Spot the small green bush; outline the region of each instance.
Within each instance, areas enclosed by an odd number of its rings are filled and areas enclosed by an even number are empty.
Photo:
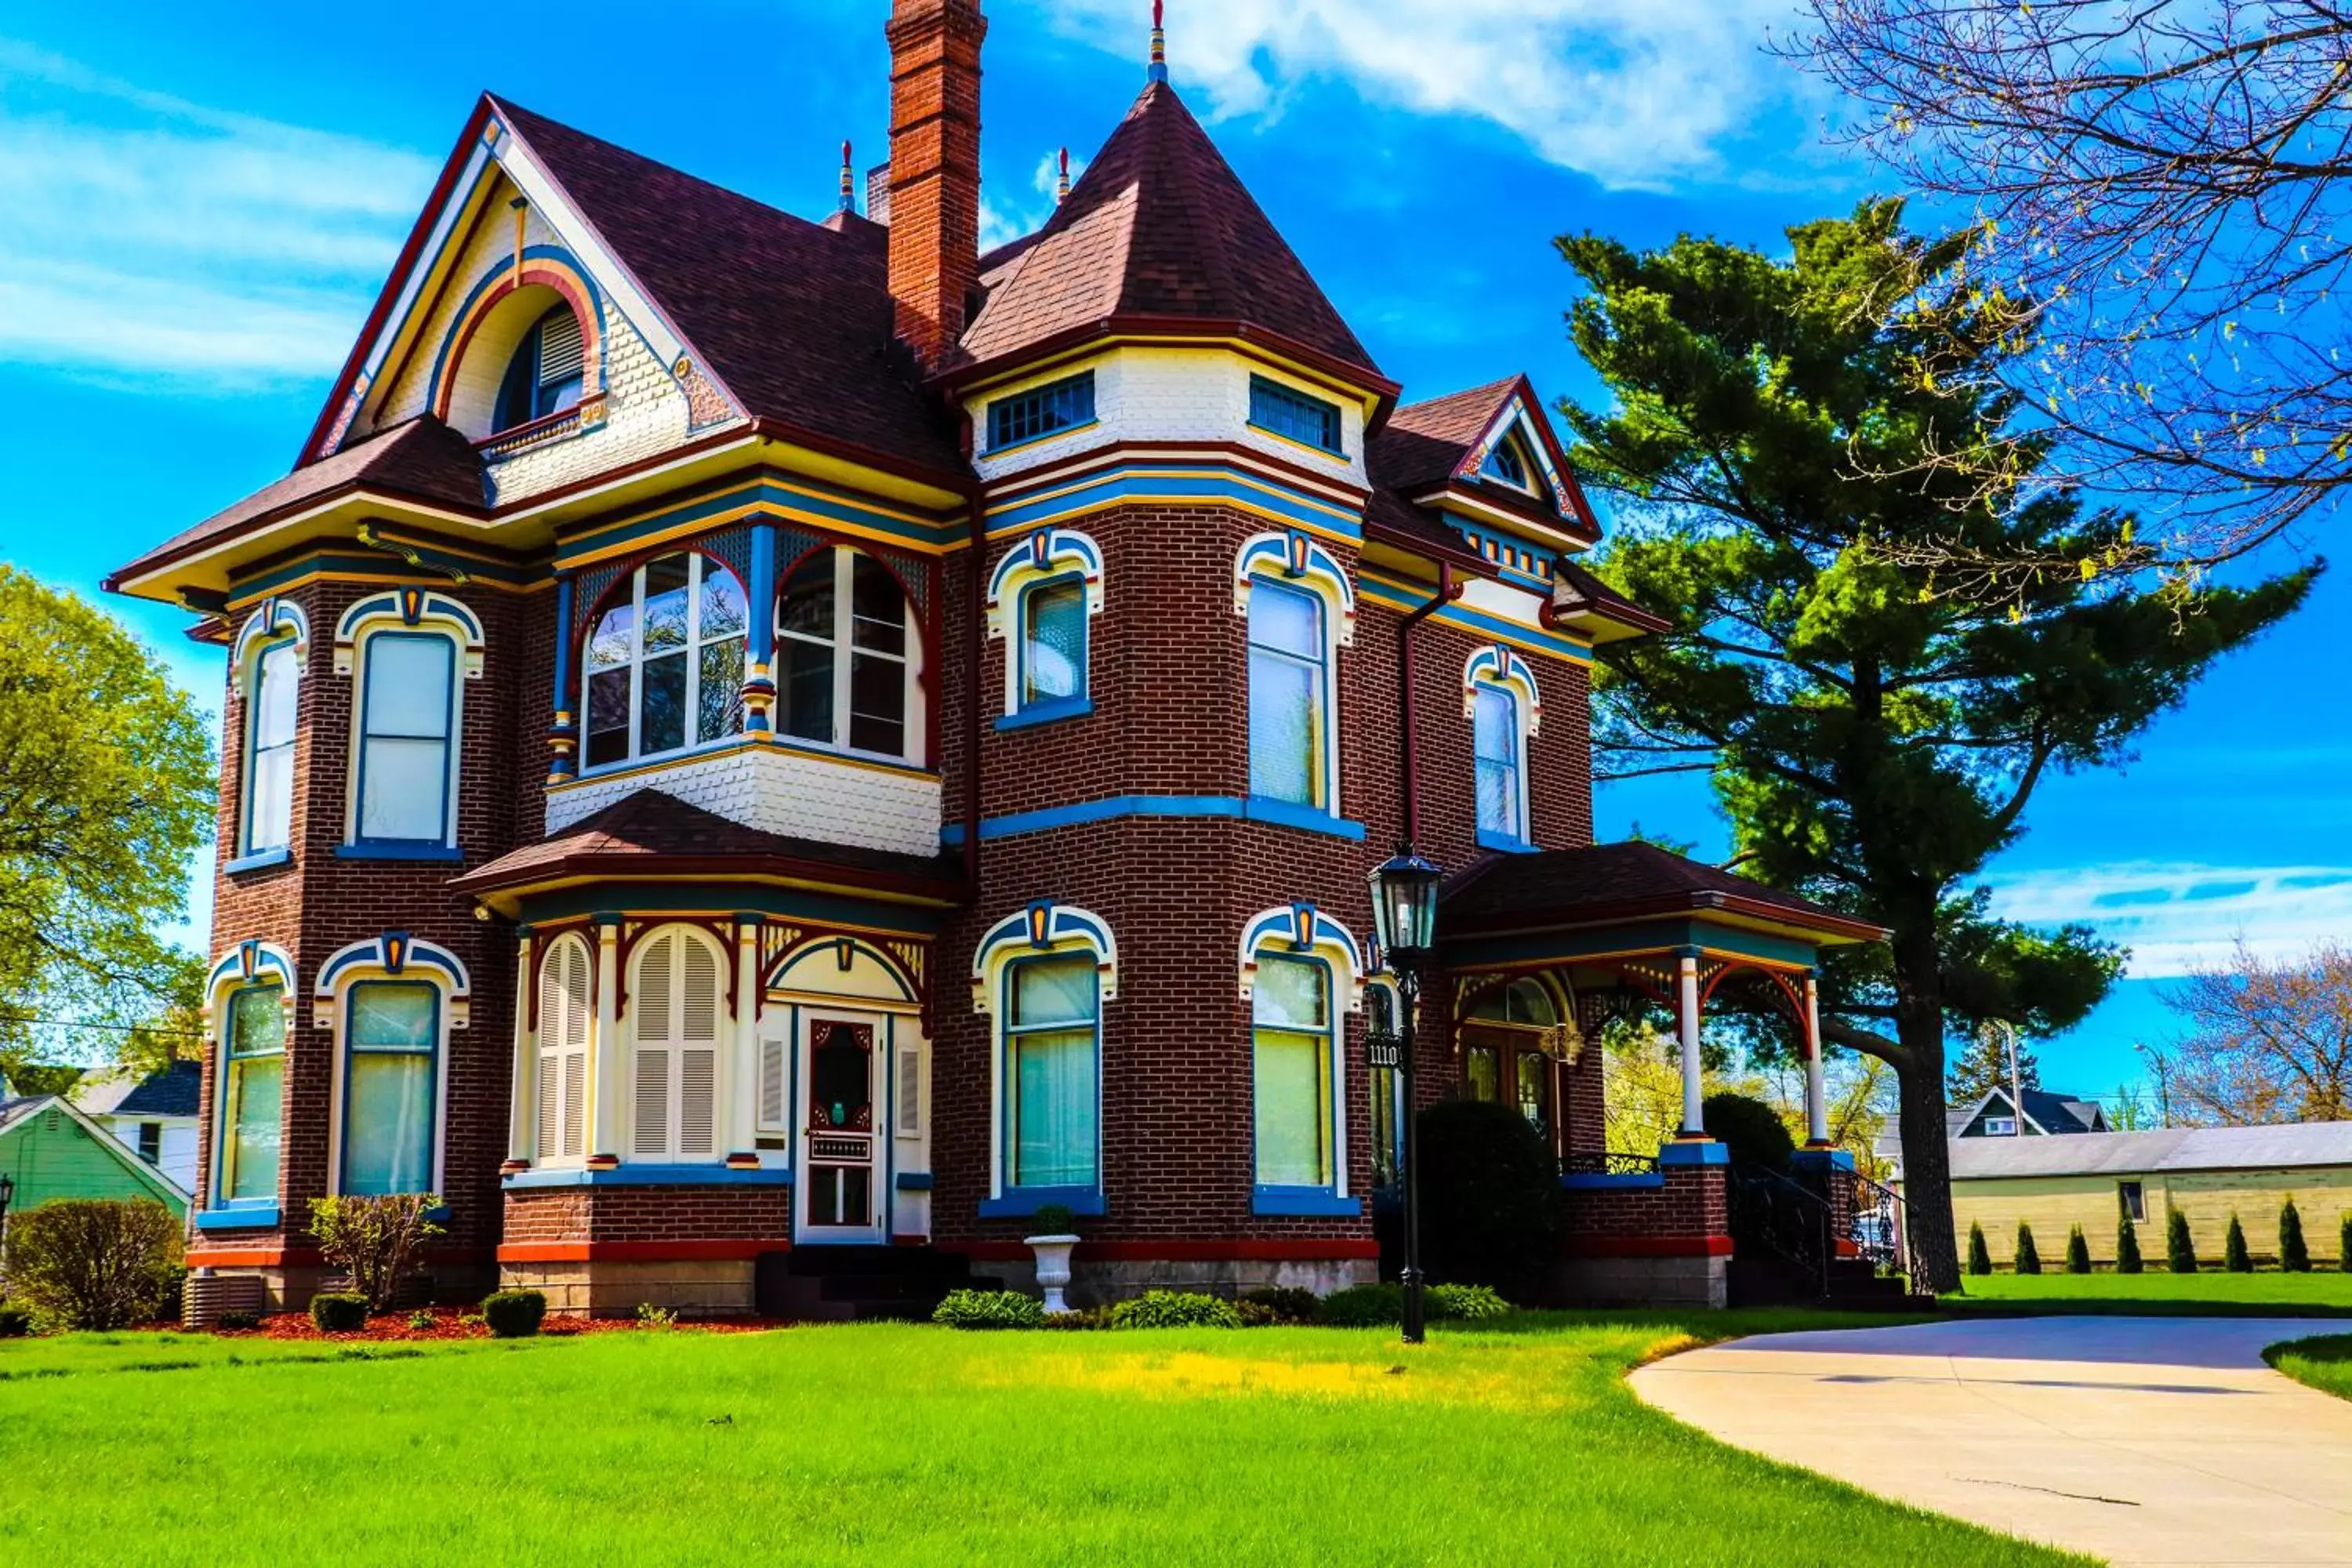
[[[1276,1327],[1280,1321],[1273,1309],[1260,1302],[1244,1300],[1234,1302],[1234,1310],[1243,1328]]]
[[[511,1289],[499,1291],[486,1297],[481,1304],[481,1318],[495,1338],[530,1338],[538,1332],[546,1312],[546,1297],[538,1290]]]
[[[1416,1118],[1412,1157],[1420,1165],[1421,1233],[1428,1277],[1518,1292],[1533,1289],[1556,1258],[1560,1195],[1556,1159],[1549,1146],[1516,1106],[1477,1100],[1447,1100],[1424,1108]]]
[[[1262,1308],[1271,1314],[1267,1321],[1286,1324],[1312,1324],[1320,1319],[1321,1300],[1313,1291],[1303,1288],[1269,1286],[1254,1288],[1242,1293],[1239,1304]]]
[[[1017,1291],[958,1289],[949,1292],[933,1313],[932,1321],[962,1330],[991,1330],[1033,1328],[1040,1326],[1045,1320],[1042,1300]]]
[[[32,1331],[32,1313],[28,1308],[11,1301],[0,1300],[0,1339],[24,1338]]]
[[[2342,1271],[2352,1272],[2352,1213],[2347,1213],[2342,1216],[2339,1226],[2339,1241],[2338,1266]]]
[[[2311,1268],[2311,1260],[2298,1209],[2291,1195],[2284,1202],[2279,1219],[2279,1258],[2282,1270],[2289,1272],[2308,1272]]]
[[[640,1328],[655,1331],[667,1331],[676,1328],[678,1315],[674,1310],[665,1309],[650,1302],[643,1302],[635,1310],[635,1318]]]
[[[2252,1273],[2253,1267],[2239,1215],[2233,1211],[2231,1215],[2225,1239],[2224,1268],[2228,1273]]]
[[[1327,1325],[1340,1327],[1370,1327],[1399,1324],[1402,1315],[1402,1287],[1391,1283],[1349,1286],[1321,1299],[1319,1319]]]
[[[349,1332],[362,1330],[368,1325],[369,1298],[357,1292],[320,1292],[313,1297],[310,1304],[310,1314],[315,1326],[323,1333]]]
[[[1048,1204],[1039,1207],[1032,1217],[1030,1234],[1043,1236],[1075,1234],[1076,1215],[1066,1205]]]
[[[1039,1326],[1049,1330],[1090,1331],[1107,1330],[1112,1327],[1108,1308],[1074,1309],[1058,1314],[1044,1314]]]
[[[1213,1295],[1151,1289],[1140,1297],[1117,1303],[1110,1310],[1111,1327],[1118,1329],[1185,1328],[1189,1327],[1241,1328],[1242,1320],[1233,1302]]]
[[[1706,1134],[1726,1145],[1734,1162],[1760,1165],[1777,1172],[1789,1169],[1795,1149],[1793,1139],[1780,1113],[1761,1100],[1730,1091],[1719,1091],[1706,1097],[1702,1106],[1702,1125]]]
[[[2018,1275],[2039,1275],[2042,1271],[2041,1258],[2029,1224],[2021,1221],[2018,1228],[2013,1263],[2014,1270]]]
[[[311,1200],[310,1227],[326,1261],[348,1271],[353,1291],[365,1297],[373,1311],[387,1311],[393,1307],[402,1284],[420,1266],[427,1242],[445,1234],[442,1227],[430,1217],[442,1205],[436,1194],[325,1197]]]
[[[260,1314],[257,1311],[239,1309],[233,1309],[220,1312],[215,1320],[215,1327],[218,1330],[235,1331],[250,1331],[260,1327]]]
[[[1990,1276],[1993,1271],[1993,1265],[1980,1223],[1971,1222],[1968,1250],[1968,1272],[1974,1276]]]
[[[2137,1239],[2136,1226],[2127,1207],[2124,1206],[2119,1194],[2119,1215],[2117,1236],[2116,1271],[2121,1274],[2137,1275],[2143,1272],[2144,1262]]]
[[[2192,1274],[2199,1271],[2199,1263],[2189,1226],[2185,1214],[2176,1208],[2168,1208],[2167,1226],[2167,1254],[2168,1269],[2175,1274]]]
[[[2094,1270],[2085,1236],[2081,1226],[2076,1225],[2071,1227],[2066,1249],[2066,1270],[2071,1274],[2086,1275]]]
[[[428,1310],[418,1310],[411,1312],[406,1319],[406,1326],[413,1331],[422,1331],[433,1330],[438,1321],[434,1312]]]
[[[1514,1310],[1510,1303],[1487,1287],[1444,1284],[1427,1288],[1425,1294],[1425,1313],[1429,1320],[1465,1321],[1489,1321],[1507,1316]]]

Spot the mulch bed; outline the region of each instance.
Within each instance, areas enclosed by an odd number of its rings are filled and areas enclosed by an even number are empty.
[[[331,1333],[321,1332],[305,1312],[265,1315],[258,1327],[248,1330],[215,1329],[208,1331],[220,1338],[362,1343],[473,1340],[492,1338],[485,1323],[460,1321],[472,1314],[446,1308],[432,1310],[430,1327],[411,1326],[412,1311],[398,1311],[372,1317],[364,1330]],[[540,1337],[558,1338],[601,1333],[653,1331],[633,1319],[593,1319],[550,1315],[541,1326]],[[722,1333],[755,1332],[790,1326],[786,1321],[749,1317],[678,1322],[669,1331]],[[152,1325],[157,1329],[177,1331],[176,1322]]]

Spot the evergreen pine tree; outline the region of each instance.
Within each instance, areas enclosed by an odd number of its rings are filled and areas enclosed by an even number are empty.
[[[2119,1219],[2117,1230],[2116,1269],[2120,1274],[2137,1275],[2143,1271],[2143,1260],[2137,1237],[2136,1226],[2127,1206],[2123,1206],[2119,1197]]]
[[[1986,1240],[1980,1224],[1971,1222],[1968,1250],[1968,1271],[1970,1275],[1986,1276],[1994,1272]],[[2347,1234],[2352,1234],[2352,1215],[2348,1215],[2347,1221]]]
[[[2298,1208],[2290,1195],[2284,1203],[2279,1220],[2279,1257],[2281,1269],[2290,1272],[2308,1272],[2312,1267]]]
[[[2231,1215],[2225,1240],[2224,1270],[2234,1273],[2252,1273],[2253,1268],[2242,1225],[2237,1214],[2233,1211]]]
[[[2066,1256],[2066,1270],[2072,1274],[2089,1274],[2094,1270],[2085,1236],[2080,1225],[2074,1225],[2070,1230]]]
[[[2192,1274],[2198,1272],[2199,1264],[2189,1224],[2185,1215],[2177,1209],[2168,1209],[2167,1246],[2168,1262],[2171,1272],[2178,1274]]]
[[[2339,1242],[2338,1265],[2340,1269],[2346,1272],[2352,1272],[2352,1213],[2347,1213],[2341,1218],[2339,1228]]]
[[[2041,1262],[2033,1236],[2028,1224],[2021,1221],[2017,1233],[2014,1259],[2014,1271],[2020,1275],[2039,1275],[2042,1271]]]

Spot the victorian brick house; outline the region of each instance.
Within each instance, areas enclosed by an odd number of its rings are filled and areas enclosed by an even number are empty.
[[[187,605],[227,659],[211,1026],[193,1265],[299,1301],[320,1274],[304,1209],[320,1194],[434,1191],[448,1208],[435,1275],[452,1296],[502,1279],[548,1287],[559,1308],[748,1310],[772,1261],[856,1243],[922,1247],[1019,1278],[1040,1206],[1081,1215],[1080,1289],[1365,1279],[1402,1108],[1364,1040],[1398,1005],[1370,935],[1369,869],[1407,836],[1452,873],[1422,1017],[1427,1089],[1516,1102],[1563,1157],[1567,1289],[1720,1299],[1727,1243],[1719,1148],[1687,1137],[1648,1169],[1603,1169],[1597,1024],[1635,997],[1679,1007],[1689,1063],[1701,1005],[1720,985],[1761,987],[1807,1022],[1815,949],[1875,933],[1796,900],[1639,845],[1591,845],[1587,693],[1592,647],[1657,627],[1576,565],[1599,531],[1526,380],[1404,404],[1169,85],[1157,47],[1145,89],[1041,230],[985,255],[978,248],[981,16],[976,0],[898,0],[887,28],[893,90],[890,162],[823,222],[803,221],[487,96],[476,108],[290,475],[125,566],[112,589]]]

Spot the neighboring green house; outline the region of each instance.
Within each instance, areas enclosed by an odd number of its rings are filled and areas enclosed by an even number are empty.
[[[151,1198],[165,1204],[176,1216],[185,1219],[191,1195],[66,1100],[54,1095],[0,1100],[0,1174],[12,1179],[9,1215],[19,1215],[53,1198]]]

